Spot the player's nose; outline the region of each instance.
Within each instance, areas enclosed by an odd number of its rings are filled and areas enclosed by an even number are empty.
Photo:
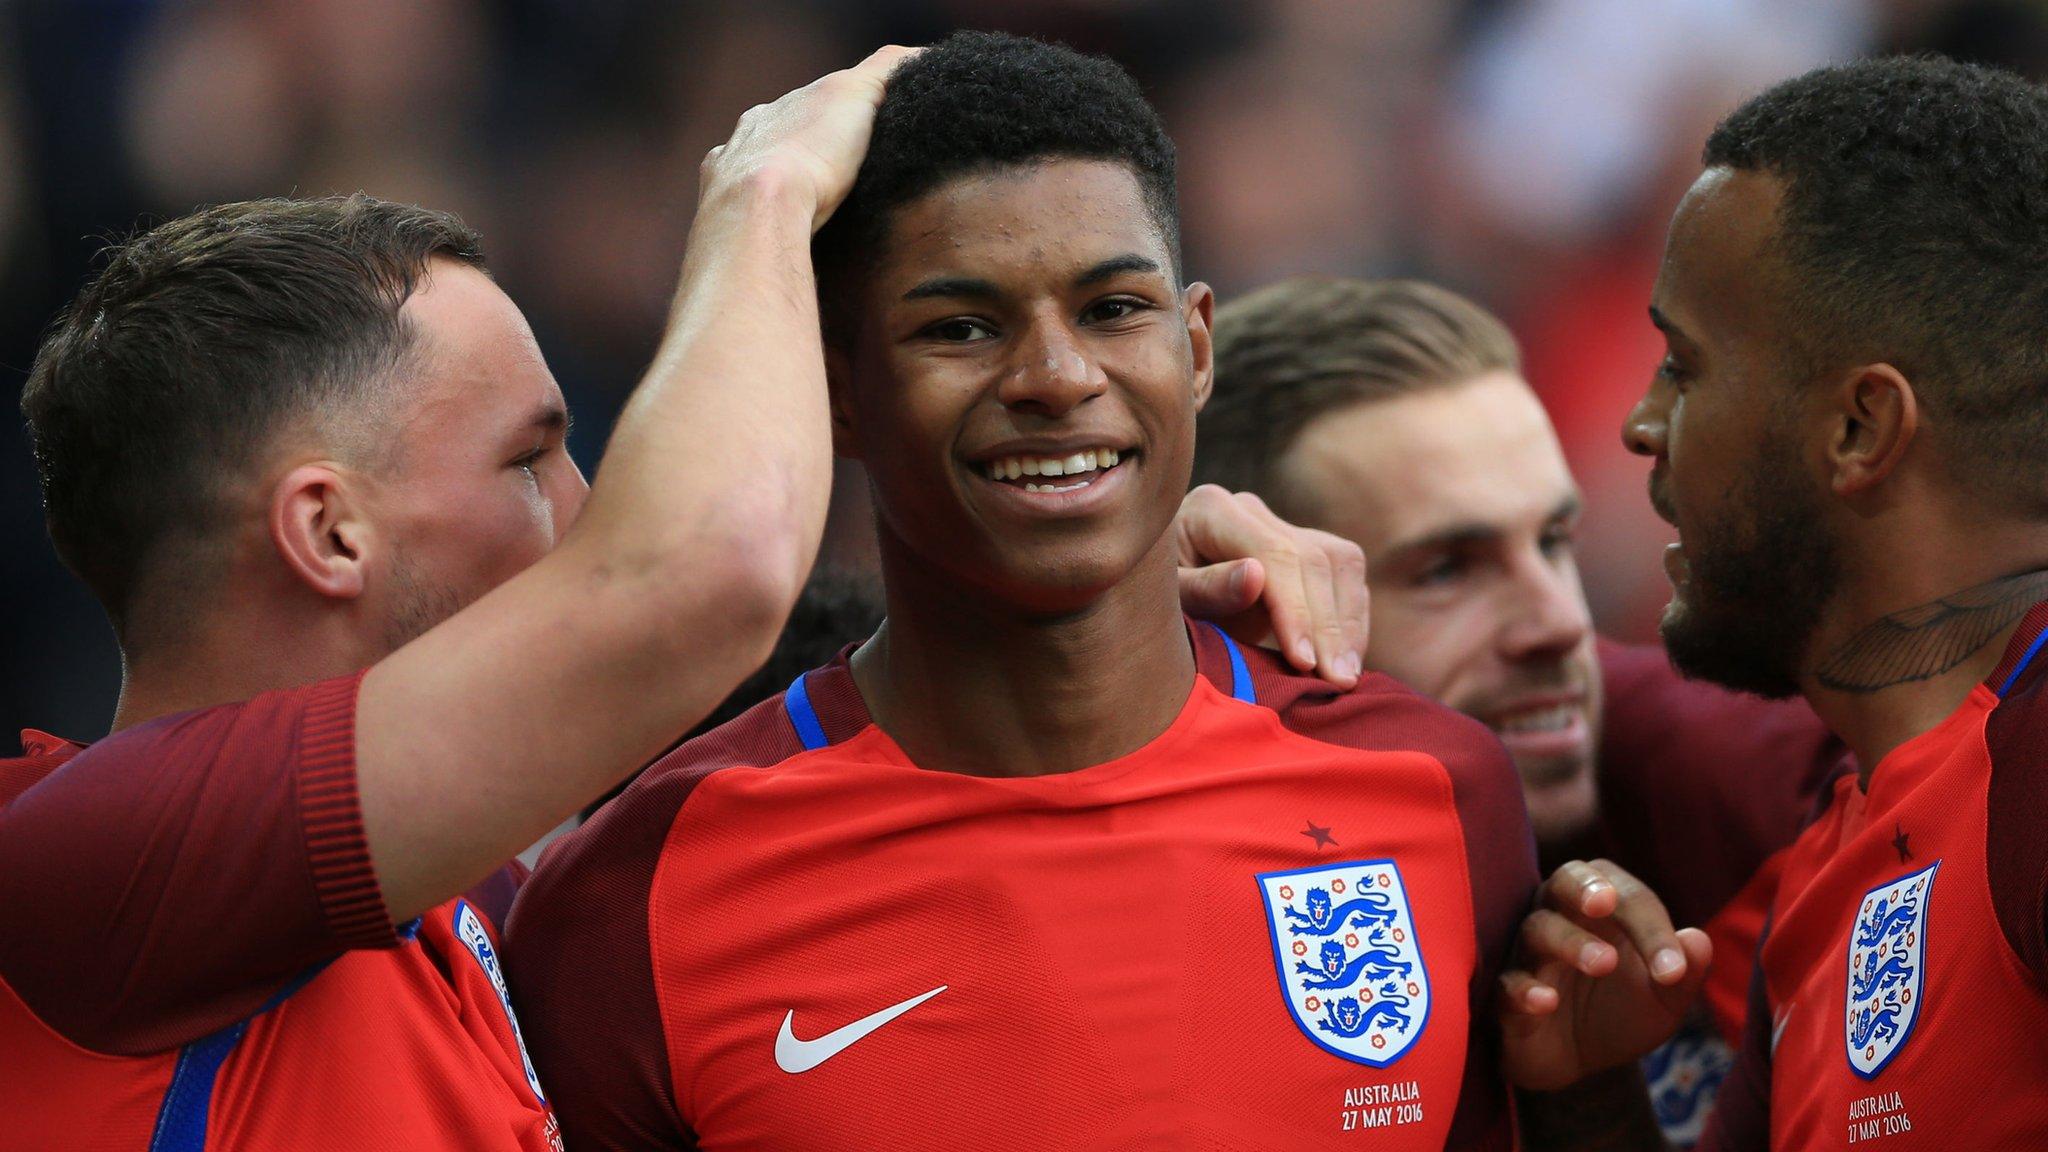
[[[1632,453],[1652,458],[1662,456],[1667,449],[1669,412],[1672,399],[1672,386],[1660,376],[1654,379],[1624,418],[1621,431],[1624,447]]]
[[[557,543],[564,536],[580,514],[589,494],[590,486],[580,467],[569,458],[566,478],[560,483],[558,493],[554,496],[555,514],[555,535]]]
[[[1501,634],[1503,655],[1512,660],[1559,657],[1573,650],[1586,639],[1591,629],[1590,611],[1576,576],[1576,569],[1568,563],[1559,564],[1540,554],[1519,565],[1514,584],[1518,602]]]
[[[1062,322],[1042,321],[1032,324],[1017,343],[1016,359],[1009,365],[998,390],[998,399],[1008,408],[1029,410],[1052,417],[1064,415],[1107,389],[1107,378],[1100,365],[1089,355],[1079,339]]]

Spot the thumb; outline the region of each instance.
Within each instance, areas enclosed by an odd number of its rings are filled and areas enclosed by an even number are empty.
[[[1240,560],[1179,570],[1179,590],[1182,607],[1189,614],[1200,618],[1217,619],[1242,613],[1257,604],[1264,582],[1263,568],[1255,559]]]

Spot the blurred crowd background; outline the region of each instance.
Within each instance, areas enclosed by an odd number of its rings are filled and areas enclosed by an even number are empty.
[[[1179,144],[1188,270],[1226,298],[1274,278],[1306,273],[1425,276],[1471,294],[1504,315],[1523,340],[1530,378],[1550,406],[1589,504],[1580,558],[1597,619],[1613,635],[1649,636],[1666,593],[1658,555],[1668,536],[1641,495],[1647,467],[1620,450],[1617,425],[1662,351],[1643,314],[1666,221],[1713,122],[1742,97],[1811,65],[1885,51],[1937,51],[2048,77],[2048,0],[264,0],[0,0],[0,571],[0,756],[23,725],[86,739],[105,733],[119,682],[118,656],[104,617],[57,561],[43,533],[33,467],[15,400],[43,326],[73,293],[106,240],[210,202],[355,190],[456,211],[481,229],[496,276],[526,312],[578,418],[570,448],[587,470],[598,460],[613,416],[656,344],[694,205],[697,162],[744,110],[890,41],[921,44],[963,25],[1030,33],[1117,58],[1143,82]],[[842,474],[825,554],[841,567],[872,560],[862,483]]]

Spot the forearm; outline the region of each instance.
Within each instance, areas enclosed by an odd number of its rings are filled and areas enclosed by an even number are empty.
[[[1530,1152],[1665,1152],[1669,1147],[1661,1133],[1639,1069],[1633,1063],[1592,1076],[1568,1088],[1548,1092],[1516,1091],[1517,1112],[1523,1148]]]
[[[813,204],[771,172],[756,172],[737,180],[709,181],[695,221],[666,335],[645,377],[621,414],[582,516],[569,539],[601,538],[604,553],[632,558],[658,572],[680,558],[699,564],[735,553],[746,572],[713,572],[710,578],[757,578],[792,601],[812,563],[827,507],[831,477],[830,430],[814,277],[809,254]]]
[[[359,783],[368,838],[390,914],[400,920],[460,891],[671,743],[767,655],[815,553],[830,492],[829,422],[808,245],[811,206],[764,179],[708,190],[689,249],[668,338],[622,416],[582,517],[554,553],[373,668],[364,683],[358,730]]]

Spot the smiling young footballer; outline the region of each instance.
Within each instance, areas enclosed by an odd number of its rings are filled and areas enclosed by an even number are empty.
[[[1536,884],[1531,842],[1514,766],[1485,728],[1376,675],[1343,695],[1180,615],[1167,527],[1190,476],[1195,418],[1210,386],[1210,289],[1180,285],[1172,144],[1131,80],[1111,63],[1013,37],[963,33],[911,60],[892,75],[853,194],[816,240],[838,448],[868,466],[876,498],[889,616],[868,644],[666,759],[547,856],[512,914],[509,967],[519,1008],[572,1147],[587,1148],[1508,1148],[1514,1137],[1489,1014],[1497,970]]]

